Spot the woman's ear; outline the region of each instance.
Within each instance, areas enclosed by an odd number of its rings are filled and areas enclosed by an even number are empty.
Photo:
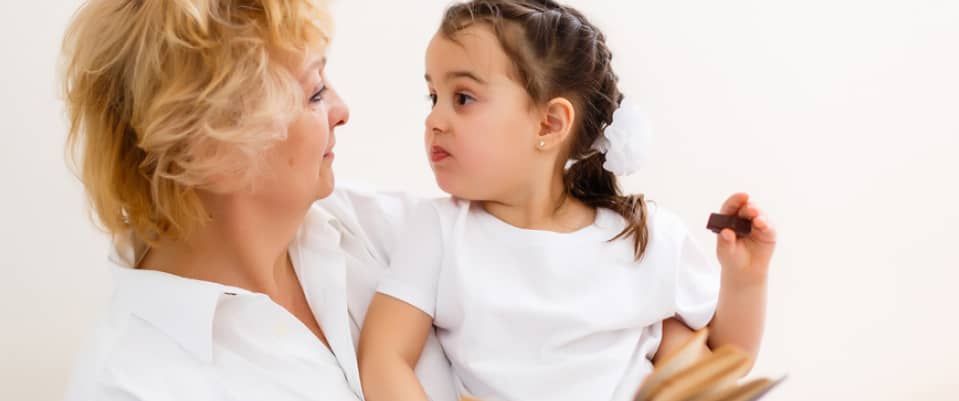
[[[549,101],[543,110],[541,125],[541,129],[537,139],[537,147],[541,150],[546,150],[555,148],[563,144],[572,132],[573,127],[576,116],[575,106],[567,99],[560,96]]]

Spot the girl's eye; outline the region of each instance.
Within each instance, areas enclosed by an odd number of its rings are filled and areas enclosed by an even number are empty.
[[[476,100],[471,96],[464,93],[457,93],[455,96],[456,101],[457,105],[465,106],[466,105]]]
[[[313,94],[313,95],[310,99],[311,104],[312,103],[318,103],[322,101],[323,99],[323,95],[326,91],[328,89],[324,86],[323,86]]]
[[[431,93],[428,95],[428,99],[430,103],[431,107],[435,107],[435,106],[437,102],[437,96],[435,93]]]

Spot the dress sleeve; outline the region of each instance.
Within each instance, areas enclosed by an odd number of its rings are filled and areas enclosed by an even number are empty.
[[[720,279],[720,268],[715,258],[708,255],[684,228],[682,236],[682,243],[676,272],[675,289],[675,304],[676,316],[692,329],[697,330],[702,328],[709,324],[715,313],[718,302]]]
[[[443,258],[443,232],[437,208],[432,201],[423,201],[414,207],[407,222],[407,227],[402,236],[398,238],[391,260],[389,272],[379,285],[378,292],[403,301],[421,310],[430,316],[435,317],[437,286]]]

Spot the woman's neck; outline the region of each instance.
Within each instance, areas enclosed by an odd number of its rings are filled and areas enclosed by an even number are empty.
[[[562,175],[556,175],[548,182],[525,184],[521,190],[511,191],[509,195],[497,200],[482,201],[482,205],[487,212],[499,219],[513,226],[526,229],[560,232],[573,232],[590,225],[595,221],[596,210],[577,199],[567,194]]]
[[[288,255],[288,247],[303,219],[305,213],[282,216],[257,210],[248,203],[240,201],[207,202],[210,220],[191,234],[187,239],[162,243],[153,247],[139,264],[139,268],[161,271],[187,278],[209,281],[266,294],[280,302],[291,282],[295,282],[295,276]]]

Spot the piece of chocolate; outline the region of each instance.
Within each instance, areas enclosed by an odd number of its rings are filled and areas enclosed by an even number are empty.
[[[708,222],[707,228],[717,234],[726,228],[732,229],[738,237],[743,237],[748,236],[751,232],[752,224],[750,220],[736,216],[719,214],[714,213],[710,215]]]

